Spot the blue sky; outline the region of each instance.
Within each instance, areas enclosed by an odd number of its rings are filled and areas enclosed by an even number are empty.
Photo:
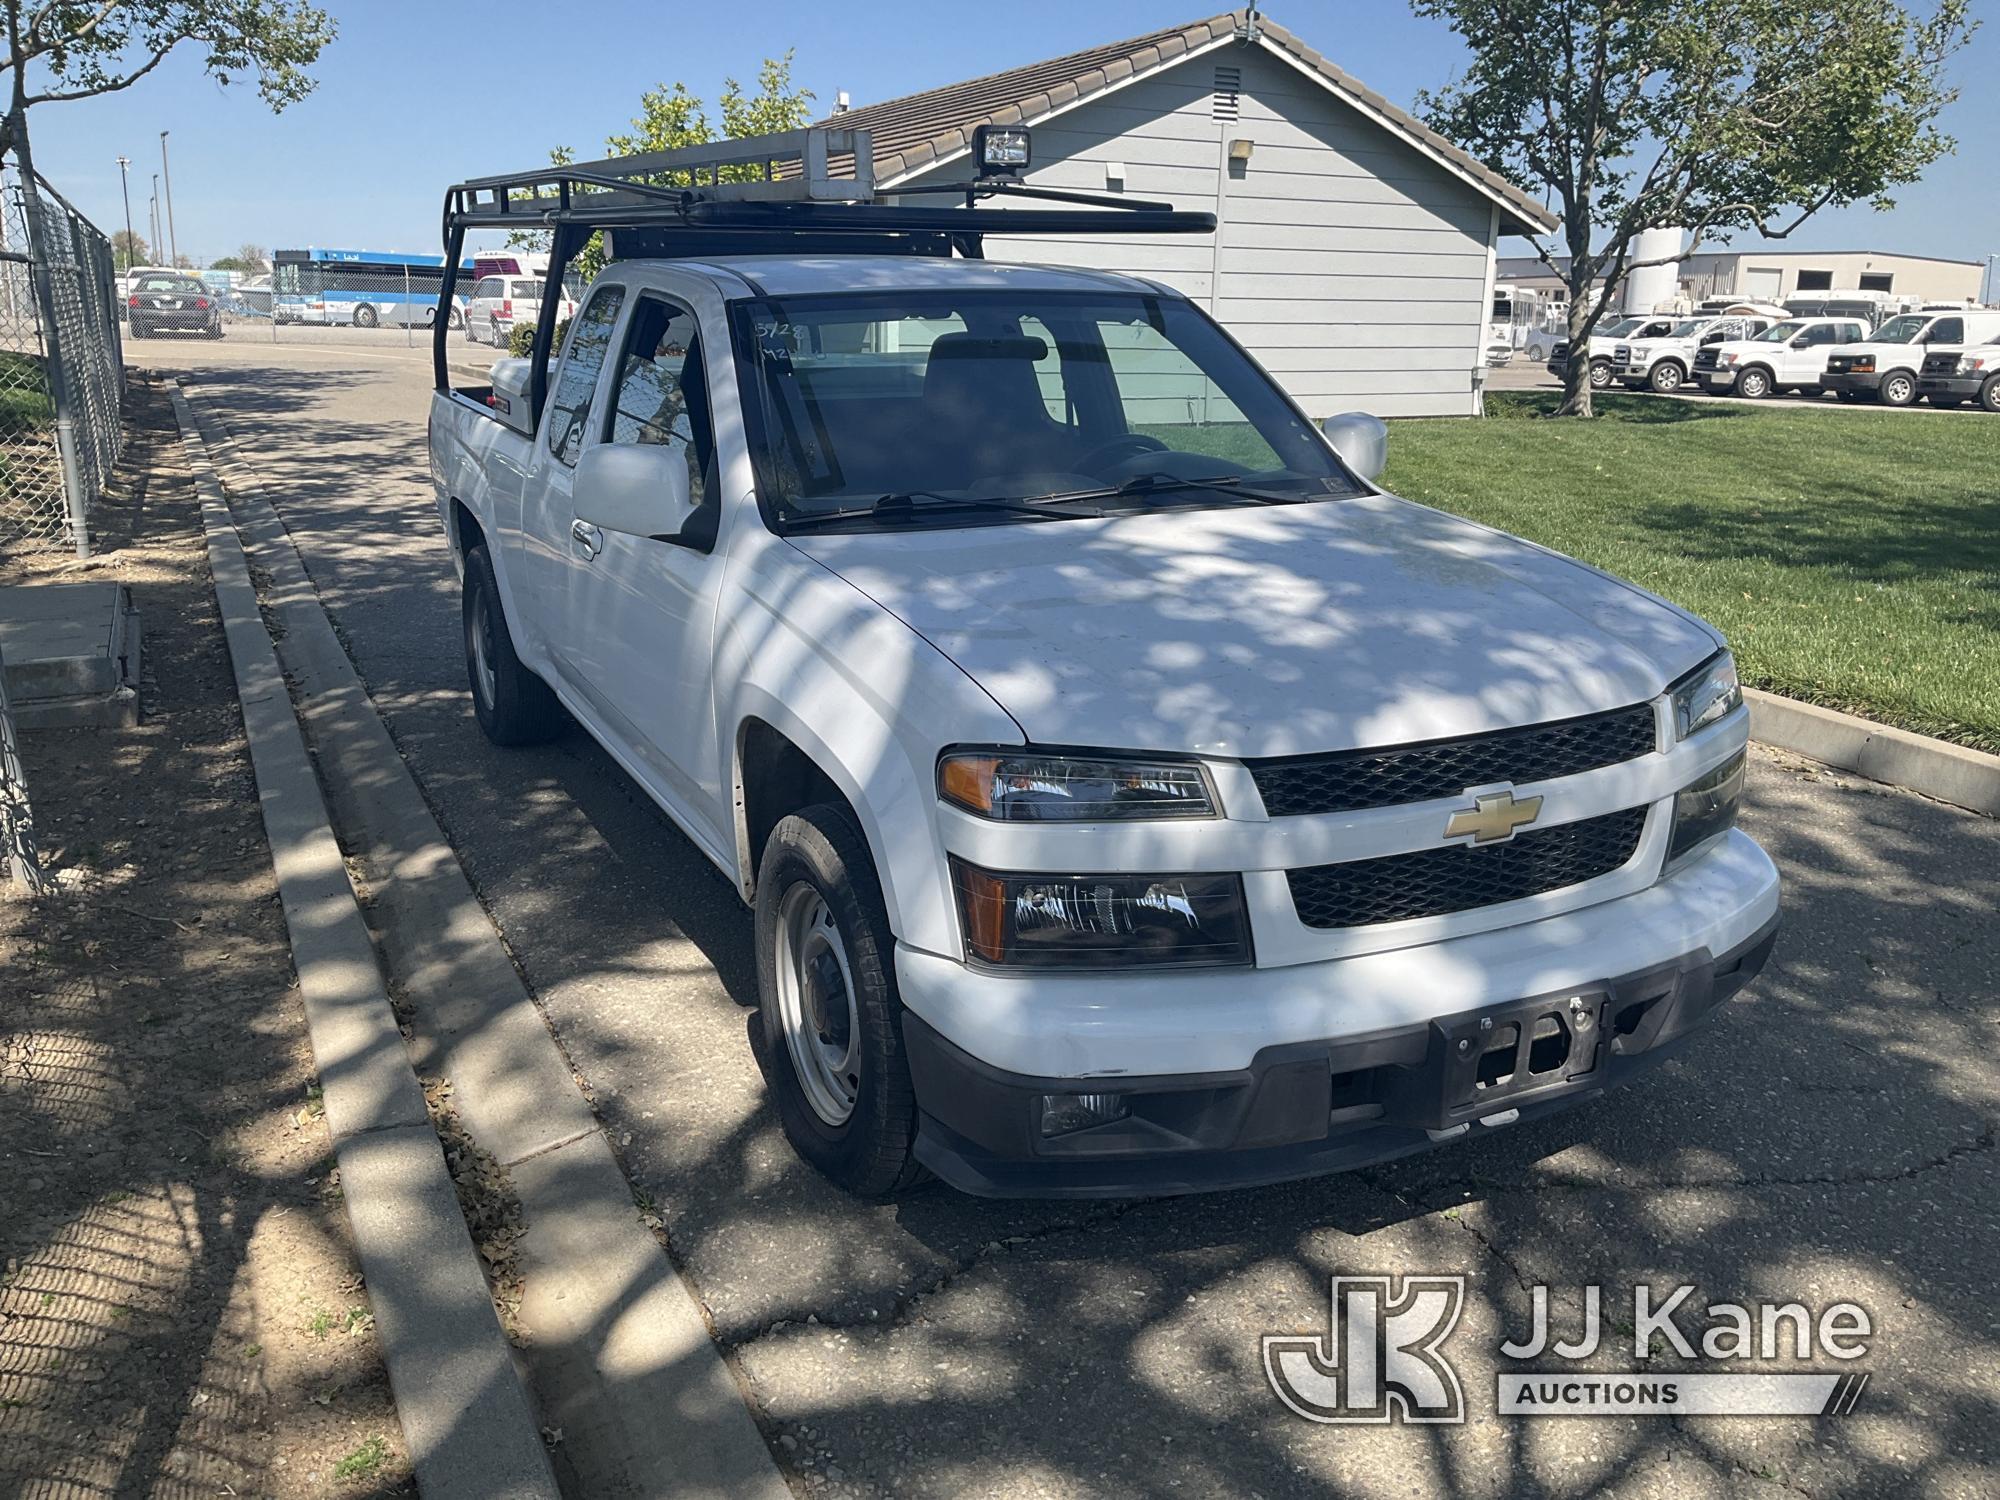
[[[423,0],[325,0],[342,34],[319,62],[317,92],[274,118],[248,86],[222,89],[203,77],[191,48],[123,95],[40,107],[31,118],[42,172],[108,231],[123,223],[116,155],[132,157],[133,222],[143,236],[161,129],[169,129],[178,246],[207,260],[244,243],[436,251],[441,189],[459,178],[537,164],[557,141],[592,150],[631,116],[643,89],[679,78],[712,104],[726,74],[752,79],[761,56],[796,48],[795,76],[827,109],[841,88],[858,104],[997,70],[1194,18],[1200,0],[981,0],[875,0],[859,5],[742,0],[727,6],[641,2],[428,4]],[[1874,248],[1979,260],[2000,250],[2000,202],[1986,155],[2000,132],[2000,93],[1958,102],[1945,123],[1964,145],[1884,216],[1863,207],[1820,216],[1790,241],[1807,248]],[[1451,34],[1392,0],[1277,0],[1266,12],[1391,99],[1407,105],[1417,90],[1446,80],[1460,55]],[[2000,27],[1987,26],[1953,68],[1961,81],[2000,74]]]

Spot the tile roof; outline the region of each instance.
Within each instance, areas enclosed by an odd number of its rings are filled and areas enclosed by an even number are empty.
[[[886,185],[927,169],[969,149],[973,129],[980,124],[1032,124],[1051,113],[1173,65],[1194,51],[1242,33],[1249,13],[1239,10],[991,75],[848,110],[818,123],[870,131],[877,184]],[[1524,191],[1341,70],[1278,24],[1260,15],[1256,25],[1260,43],[1302,65],[1331,91],[1425,152],[1501,206],[1520,232],[1548,232],[1559,220]]]

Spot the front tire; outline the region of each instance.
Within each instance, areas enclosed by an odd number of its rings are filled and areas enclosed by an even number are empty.
[[[353,315],[354,326],[372,329],[378,326],[379,317],[375,309],[370,304],[362,303],[357,306]]]
[[[1918,397],[1915,375],[1906,371],[1896,369],[1883,378],[1877,391],[1882,404],[1895,407],[1910,406]]]
[[[1589,380],[1592,389],[1606,390],[1612,382],[1613,376],[1612,367],[1608,361],[1598,360],[1590,363]]]
[[[1981,408],[1987,412],[2000,413],[2000,374],[1987,379],[1981,389],[1978,402]]]
[[[521,663],[511,638],[491,561],[484,546],[475,546],[467,553],[462,594],[462,618],[467,666],[476,718],[489,741],[501,746],[522,746],[547,742],[563,732],[565,714],[550,687]]]
[[[1772,395],[1773,381],[1769,372],[1760,367],[1753,366],[1742,371],[1737,381],[1737,394],[1748,399],[1762,399]]]
[[[902,1036],[902,1009],[893,973],[894,942],[867,845],[850,811],[826,802],[781,819],[766,843],[758,874],[755,924],[760,998],[755,1050],[787,1137],[802,1158],[843,1190],[863,1198],[883,1198],[922,1181],[926,1175],[913,1154],[917,1111]]]
[[[1649,383],[1653,391],[1662,394],[1670,394],[1678,390],[1685,381],[1687,372],[1677,363],[1668,359],[1654,366],[1649,375]]]

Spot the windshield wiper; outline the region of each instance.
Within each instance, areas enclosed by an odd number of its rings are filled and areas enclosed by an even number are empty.
[[[1003,497],[957,497],[930,491],[910,491],[885,494],[869,505],[837,508],[831,511],[789,514],[785,518],[787,526],[806,528],[853,519],[898,519],[918,513],[1003,513],[1024,515],[1037,520],[1054,520],[1102,515],[1097,509],[1055,509],[1080,496],[1054,495],[1028,500]]]
[[[1221,490],[1248,503],[1296,504],[1311,501],[1322,496],[1279,494],[1259,489],[1245,488],[1242,476],[1218,476],[1201,480],[1158,473],[1136,475],[1118,484],[1067,492],[1056,492],[1037,498],[1037,504],[1066,503],[1102,499],[1170,493],[1192,489]]]

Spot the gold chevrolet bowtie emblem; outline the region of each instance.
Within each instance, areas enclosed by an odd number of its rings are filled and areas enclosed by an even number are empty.
[[[1452,815],[1445,831],[1446,839],[1470,836],[1476,845],[1511,838],[1518,829],[1531,823],[1538,817],[1543,798],[1539,796],[1517,799],[1509,789],[1498,792],[1476,795],[1473,808],[1459,810]]]

